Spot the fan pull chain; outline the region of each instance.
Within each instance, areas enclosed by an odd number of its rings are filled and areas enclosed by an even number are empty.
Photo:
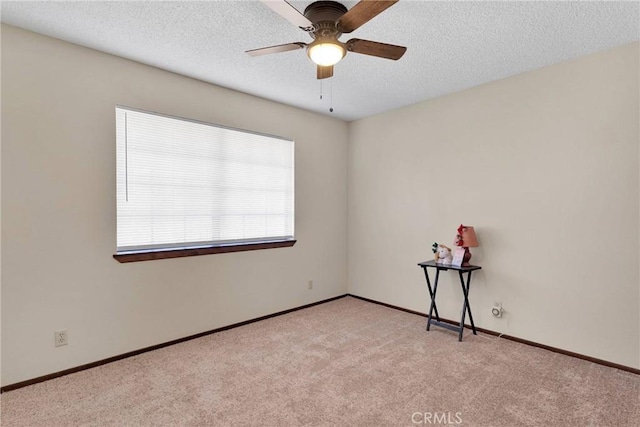
[[[332,106],[333,96],[333,83],[334,82],[330,81],[330,105],[329,112],[331,112],[331,114],[334,110]]]
[[[331,80],[330,82],[329,94],[330,98],[329,101],[330,105],[329,112],[333,112],[334,110],[332,105],[333,101],[333,84]],[[322,101],[323,97],[323,80],[320,80],[320,98]]]

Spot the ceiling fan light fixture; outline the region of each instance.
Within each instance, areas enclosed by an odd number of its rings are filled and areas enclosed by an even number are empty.
[[[339,43],[332,41],[323,41],[318,43],[314,43],[308,48],[307,53],[311,60],[318,65],[323,66],[332,66],[339,62],[346,54],[346,49]]]

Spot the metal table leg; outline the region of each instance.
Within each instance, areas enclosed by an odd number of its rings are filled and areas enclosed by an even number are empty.
[[[440,321],[439,314],[437,308],[435,304],[434,292],[432,288],[431,282],[426,267],[423,267],[424,272],[427,284],[429,295],[434,304],[433,307],[435,314],[437,320]],[[436,274],[436,284],[438,279],[437,277],[439,272],[439,269]]]
[[[468,311],[473,333],[475,336],[477,333],[474,323],[468,299],[469,287],[470,287],[471,271],[467,272],[467,278],[466,285],[463,277],[463,273],[459,270],[459,276],[464,298],[461,320],[460,324],[459,337],[459,341],[462,341],[462,339],[464,328],[464,323],[466,312]]]
[[[424,268],[430,295],[431,295],[431,301],[426,330],[429,332],[432,319],[432,315],[435,310],[436,318],[439,323],[440,319],[437,311],[436,302],[435,303],[437,289],[439,278],[440,269],[436,269],[436,275],[434,283],[433,291],[432,293],[429,277],[426,268]]]

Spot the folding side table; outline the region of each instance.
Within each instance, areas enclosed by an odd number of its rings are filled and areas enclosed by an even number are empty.
[[[456,266],[449,264],[440,264],[433,261],[427,261],[417,264],[422,268],[424,272],[431,301],[426,329],[429,332],[430,326],[434,325],[458,332],[458,341],[462,341],[466,313],[468,312],[473,334],[477,335],[472,315],[468,298],[471,277],[471,273],[476,270],[481,270],[480,266],[469,265],[465,266]],[[441,321],[438,312],[436,304],[436,295],[440,273],[440,271],[454,270],[458,272],[459,278],[463,293],[464,299],[461,319],[459,326]],[[428,268],[434,268],[436,271],[435,280],[432,287],[428,272]],[[467,273],[466,284],[463,274]],[[432,318],[435,313],[435,320]]]

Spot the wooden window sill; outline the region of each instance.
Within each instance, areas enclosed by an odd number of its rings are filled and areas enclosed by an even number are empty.
[[[284,240],[282,241],[266,242],[242,244],[217,246],[198,248],[155,251],[146,251],[114,254],[113,256],[118,262],[122,263],[144,261],[173,258],[214,254],[236,252],[276,248],[289,247],[293,246],[297,240]]]

